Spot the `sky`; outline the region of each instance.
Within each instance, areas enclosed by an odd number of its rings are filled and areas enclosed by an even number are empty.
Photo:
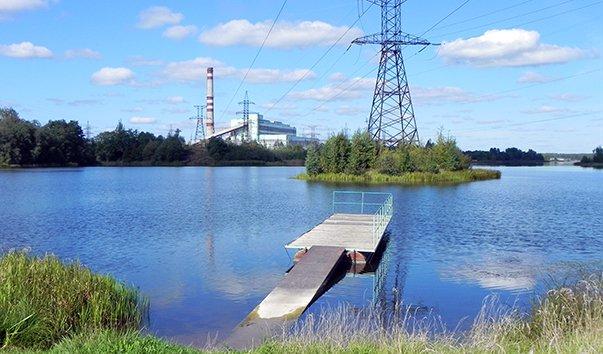
[[[315,131],[323,139],[336,132],[364,129],[370,111],[379,58],[378,45],[349,46],[354,38],[380,32],[380,8],[366,0],[254,0],[153,1],[131,0],[0,0],[0,106],[15,108],[23,117],[44,123],[52,119],[78,120],[84,128],[88,123],[93,134],[114,128],[120,120],[126,127],[166,135],[170,129],[181,129],[183,137],[190,139],[194,130],[194,105],[205,103],[205,70],[209,65],[215,68],[215,118],[217,128],[227,126],[238,110],[246,90],[254,103],[252,110],[297,127],[300,135]],[[408,0],[402,5],[402,30],[442,45],[426,47],[409,46],[402,49],[421,141],[434,137],[440,131],[456,138],[462,150],[512,146],[544,152],[586,152],[603,143],[603,24],[603,0],[513,0],[506,2],[471,0],[428,1]],[[265,37],[282,8],[269,37]]]

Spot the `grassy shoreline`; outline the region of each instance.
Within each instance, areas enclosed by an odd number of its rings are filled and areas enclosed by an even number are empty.
[[[438,173],[420,172],[411,172],[400,175],[388,175],[375,172],[371,172],[361,175],[356,175],[341,173],[325,173],[314,175],[310,175],[306,173],[299,174],[294,178],[311,182],[347,183],[352,184],[396,184],[400,185],[443,184],[453,184],[496,179],[500,179],[502,173],[496,170],[478,169],[470,169],[458,171],[443,171]]]
[[[530,315],[526,316],[514,310],[502,310],[497,301],[486,301],[470,330],[461,336],[451,333],[435,334],[431,331],[438,323],[422,320],[403,308],[386,314],[378,309],[370,308],[358,311],[343,307],[315,315],[309,315],[290,331],[286,331],[247,353],[454,353],[560,353],[603,353],[603,274],[596,273],[570,284],[548,291],[544,297],[535,301]],[[203,349],[183,346],[140,332],[144,311],[138,292],[106,276],[97,275],[76,263],[66,264],[51,256],[39,258],[15,252],[0,256],[0,352],[19,353],[235,353],[219,345]]]

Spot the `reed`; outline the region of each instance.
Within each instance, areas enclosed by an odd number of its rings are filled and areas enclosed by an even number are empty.
[[[66,337],[102,329],[113,329],[119,331],[138,330],[143,322],[148,308],[146,300],[140,297],[138,291],[123,284],[108,276],[95,274],[78,263],[65,264],[51,254],[43,257],[31,256],[24,252],[11,252],[0,258],[0,348],[21,348],[46,349]]]
[[[501,178],[501,172],[496,170],[478,169],[466,169],[468,170],[450,171],[442,171],[438,173],[422,172],[410,172],[399,175],[388,175],[372,171],[361,175],[357,175],[341,173],[323,173],[315,175],[310,175],[303,173],[294,178],[314,182],[349,183],[356,184],[387,184],[410,185],[417,185],[426,184],[430,185],[447,184],[452,184],[495,179]]]
[[[504,310],[495,297],[487,298],[470,331],[462,336],[443,330],[437,319],[430,315],[420,317],[408,311],[385,315],[381,312],[372,310],[355,311],[351,308],[346,307],[316,315],[310,315],[290,332],[286,332],[257,350],[261,353],[279,353],[283,352],[308,353],[420,353],[428,352],[449,353],[500,353],[517,352],[550,353],[603,353],[603,275],[593,275],[570,286],[565,286],[552,290],[534,304],[532,314],[527,317],[521,315],[515,310]]]

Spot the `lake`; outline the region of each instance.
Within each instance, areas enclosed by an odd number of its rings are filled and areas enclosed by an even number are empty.
[[[53,253],[66,260],[78,260],[96,271],[109,274],[139,288],[151,301],[150,330],[157,335],[184,343],[203,344],[208,337],[224,338],[272,289],[291,265],[292,252],[287,253],[283,246],[331,214],[331,191],[343,189],[393,192],[395,211],[389,228],[390,240],[381,267],[385,267],[384,290],[376,296],[390,302],[398,293],[406,304],[439,316],[448,328],[466,328],[478,312],[485,297],[497,294],[502,305],[526,307],[535,294],[541,294],[550,284],[548,276],[569,268],[600,267],[603,259],[603,171],[569,166],[549,167],[500,167],[502,179],[453,186],[385,187],[346,187],[308,183],[290,178],[303,170],[295,167],[155,168],[105,168],[0,170],[0,251],[27,248],[36,254]],[[373,276],[349,274],[309,308],[310,313],[344,304],[358,307],[370,306],[373,299]]]

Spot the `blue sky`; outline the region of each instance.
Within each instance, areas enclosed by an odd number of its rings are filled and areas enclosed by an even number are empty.
[[[377,65],[377,46],[348,47],[353,37],[379,32],[379,8],[354,0],[289,0],[263,50],[237,95],[233,96],[281,6],[281,0],[150,1],[0,0],[0,105],[15,107],[24,118],[45,122],[50,119],[89,121],[94,133],[113,128],[119,120],[136,129],[166,134],[170,127],[182,129],[186,139],[191,137],[193,104],[204,104],[206,66],[213,65],[216,73],[216,125],[224,127],[233,116],[246,89],[256,105],[252,108],[269,118],[293,124],[304,134],[314,125],[323,138],[346,127],[350,131],[363,127],[369,112]],[[434,136],[440,128],[456,137],[463,149],[515,146],[545,152],[586,152],[603,143],[603,98],[601,54],[603,47],[603,1],[571,0],[561,1],[520,0],[497,2],[472,0],[423,36],[443,46],[428,48],[417,54],[419,47],[408,47],[404,52],[418,128],[422,141]],[[403,5],[404,31],[419,35],[430,28],[465,1],[429,1],[409,0]],[[342,35],[343,39],[318,61]]]

